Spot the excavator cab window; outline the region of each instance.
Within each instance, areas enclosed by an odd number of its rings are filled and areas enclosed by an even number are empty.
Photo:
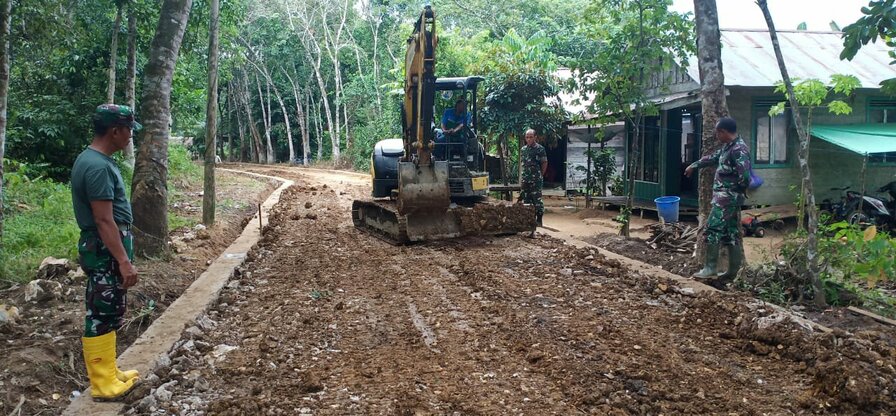
[[[468,158],[468,144],[476,139],[472,102],[474,98],[472,91],[466,90],[461,83],[461,90],[441,90],[436,100],[434,113],[440,117],[434,121],[436,147],[434,154],[437,160],[445,160],[451,162],[466,162]]]

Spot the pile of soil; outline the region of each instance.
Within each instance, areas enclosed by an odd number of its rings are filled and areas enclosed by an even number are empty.
[[[83,333],[85,276],[76,265],[77,259],[72,259],[64,267],[60,265],[53,273],[34,283],[46,289],[35,297],[36,290],[24,284],[0,291],[0,304],[16,307],[20,316],[14,323],[0,324],[0,403],[0,415],[13,414],[17,407],[21,414],[58,414],[88,386],[82,355],[80,338]],[[170,258],[156,259],[139,259],[135,262],[140,276],[140,283],[128,292],[128,311],[124,327],[118,333],[118,352],[124,351],[205,269],[209,261],[217,257],[240,233],[244,224],[256,212],[255,203],[263,201],[277,185],[273,182],[261,181],[232,173],[218,172],[218,198],[219,208],[216,226],[209,228],[184,228],[172,231],[173,252]],[[179,190],[178,201],[172,203],[171,211],[193,222],[201,222],[201,182]]]
[[[157,369],[128,411],[133,414],[494,414],[698,414],[889,413],[896,409],[896,334],[892,331],[812,333],[770,308],[738,294],[695,294],[663,279],[634,272],[592,250],[574,248],[552,238],[482,237],[396,247],[354,230],[348,213],[352,197],[364,197],[366,188],[330,183],[329,190],[300,173],[294,173],[298,185],[285,191],[259,244],[223,291],[217,305],[194,327],[188,328],[169,356],[172,362]]]
[[[535,207],[498,201],[494,201],[490,203],[478,203],[470,207],[459,207],[452,210],[459,219],[464,235],[489,234],[498,234],[529,231],[535,228]]]
[[[652,248],[642,239],[634,237],[628,238],[613,234],[603,233],[587,239],[589,243],[615,253],[653,265],[660,267],[674,274],[682,276],[689,276],[701,269],[692,254]]]

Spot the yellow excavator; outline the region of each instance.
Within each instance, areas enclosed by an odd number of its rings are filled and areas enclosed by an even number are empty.
[[[371,157],[372,199],[353,201],[352,215],[354,226],[395,244],[402,244],[475,235],[504,235],[535,230],[536,222],[534,207],[488,199],[489,176],[485,168],[484,150],[477,136],[477,86],[484,79],[476,76],[437,79],[435,75],[435,52],[438,40],[436,33],[436,18],[431,6],[425,6],[408,41],[405,64],[404,98],[401,109],[402,138],[382,140],[376,143]],[[437,92],[442,99],[458,97],[456,104],[467,106],[466,110],[471,116],[459,133],[445,134],[433,124]]]

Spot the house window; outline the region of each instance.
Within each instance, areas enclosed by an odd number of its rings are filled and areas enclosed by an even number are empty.
[[[882,123],[889,124],[896,124],[896,99],[886,99],[870,98],[868,108],[868,122],[878,124]]]
[[[754,163],[757,167],[788,164],[789,160],[789,152],[787,136],[790,117],[789,110],[779,115],[771,116],[768,113],[770,106],[757,106],[755,113]]]
[[[885,153],[876,153],[868,155],[868,162],[871,164],[896,164],[896,152],[887,152]]]

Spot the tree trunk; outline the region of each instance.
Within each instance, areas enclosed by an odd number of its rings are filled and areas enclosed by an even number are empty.
[[[0,0],[0,49],[0,82],[0,253],[2,253],[3,247],[3,208],[4,194],[3,185],[4,181],[3,176],[4,172],[2,162],[5,152],[6,129],[8,120],[7,116],[8,100],[9,78],[9,51],[11,8],[12,0]]]
[[[167,169],[170,113],[170,98],[173,74],[193,0],[165,0],[162,6],[158,23],[145,70],[144,87],[140,113],[144,127],[140,134],[141,139],[140,150],[136,161],[132,189],[132,199],[137,253],[145,255],[157,255],[166,249],[168,238],[167,209],[168,205],[167,182]]]
[[[718,144],[715,134],[715,126],[720,118],[728,116],[729,112],[725,95],[723,64],[721,58],[721,45],[716,0],[694,0],[698,50],[697,54],[701,85],[702,115],[702,136],[701,155],[709,154],[715,150]],[[714,179],[715,167],[700,169],[698,173],[699,211],[698,221],[700,226],[704,227],[711,208],[712,188]],[[698,239],[697,248],[698,260],[702,263],[704,256],[704,243],[702,239]]]
[[[281,69],[288,79],[293,90],[295,103],[297,112],[296,116],[298,120],[300,128],[302,140],[302,165],[308,165],[309,141],[307,125],[307,119],[303,108],[303,104],[298,91],[298,86],[288,72],[281,68]]]
[[[118,36],[120,29],[123,11],[122,4],[116,1],[116,7],[117,9],[113,27],[110,51],[110,56],[109,67],[107,72],[108,78],[106,103],[115,103],[116,72],[118,49]]]
[[[808,162],[809,136],[806,126],[802,124],[799,104],[796,99],[793,88],[780,47],[774,24],[766,0],[757,0],[758,5],[762,11],[768,27],[770,36],[778,64],[787,92],[788,101],[791,107],[791,113],[800,139],[798,155],[804,193],[803,198],[807,207],[808,221],[807,249],[808,273],[814,288],[814,299],[816,306],[823,308],[827,306],[824,290],[820,278],[817,248],[818,214]]]
[[[503,185],[508,187],[509,183],[508,179],[507,156],[507,152],[506,135],[502,133],[499,138],[498,148],[501,165],[501,170]]]
[[[638,168],[638,162],[642,129],[640,124],[643,123],[643,117],[641,109],[638,104],[635,109],[635,116],[634,120],[629,119],[634,126],[631,144],[629,154],[629,162],[627,168],[628,172],[627,183],[625,212],[623,213],[624,221],[620,230],[620,235],[627,238],[630,237],[630,231],[631,215],[633,208],[633,198],[636,172]]]
[[[255,80],[259,96],[259,103],[262,110],[262,119],[265,129],[265,141],[263,144],[264,158],[262,163],[269,164],[274,162],[271,157],[273,153],[271,143],[271,122],[269,106],[265,107],[265,97],[258,77],[256,74]]]
[[[128,39],[127,66],[125,98],[127,105],[133,109],[136,107],[136,47],[137,27],[136,14],[134,10],[135,5],[132,0],[128,6]],[[124,151],[126,165],[132,169],[134,168],[135,158],[134,144],[131,140]]]
[[[208,74],[207,97],[205,152],[203,210],[203,224],[210,226],[215,223],[216,197],[215,172],[217,143],[216,139],[217,131],[218,95],[218,46],[219,0],[210,0],[209,36],[208,57]]]
[[[245,162],[248,158],[249,148],[246,143],[244,126],[242,118],[240,115],[240,111],[238,107],[235,112],[237,123],[240,146],[239,159],[240,162]],[[235,106],[239,107],[238,103],[234,103]]]
[[[287,135],[289,155],[289,164],[294,164],[296,160],[289,117],[288,114],[287,109],[280,93],[276,86],[277,85],[273,85],[274,93],[283,114],[286,131]]]
[[[318,133],[317,138],[318,145],[317,148],[317,160],[320,161],[322,160],[322,152],[324,140],[324,135],[322,115],[320,113],[321,110],[319,105],[316,104],[312,98],[312,104],[316,112],[315,120]]]

